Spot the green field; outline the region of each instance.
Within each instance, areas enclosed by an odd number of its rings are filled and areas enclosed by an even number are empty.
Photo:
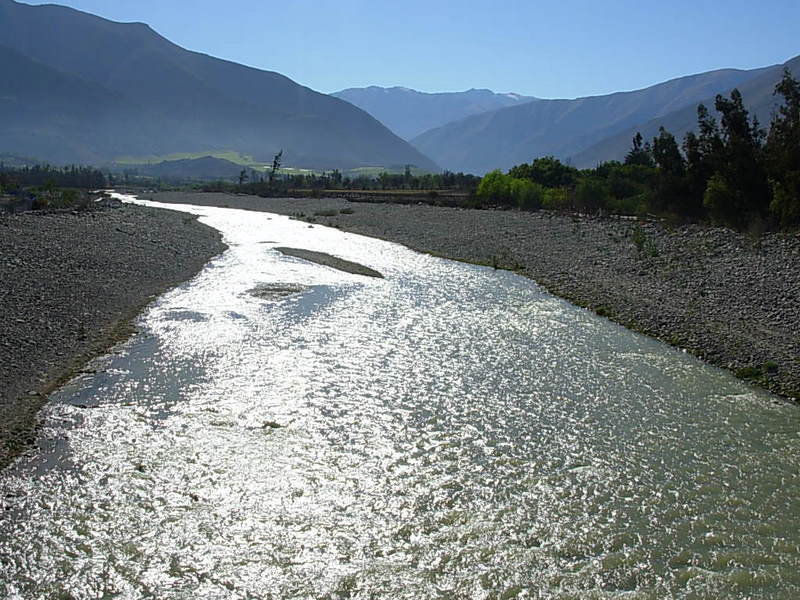
[[[271,164],[256,161],[252,156],[235,151],[209,151],[205,152],[177,153],[161,155],[125,156],[116,158],[114,164],[120,167],[158,164],[165,161],[190,160],[211,157],[229,161],[245,168],[260,172],[268,172],[271,168]],[[369,167],[361,167],[342,171],[343,175],[353,178],[361,176],[376,177],[384,172],[391,174],[401,174],[405,171],[405,167],[389,167],[371,166]],[[285,166],[278,171],[282,175],[322,175],[325,171],[313,169]],[[412,166],[411,171],[415,177],[429,172]]]
[[[350,177],[366,176],[367,177],[376,177],[384,172],[390,174],[403,174],[405,171],[405,167],[361,167],[344,171],[344,174]],[[411,171],[412,175],[417,176],[424,175],[430,173],[429,171],[415,167],[411,167]]]
[[[122,166],[129,165],[150,165],[168,161],[197,159],[207,157],[211,157],[226,160],[239,165],[256,170],[264,170],[268,167],[262,162],[258,162],[251,156],[235,151],[207,151],[205,152],[177,153],[162,155],[130,156],[117,157],[114,162],[118,165]]]

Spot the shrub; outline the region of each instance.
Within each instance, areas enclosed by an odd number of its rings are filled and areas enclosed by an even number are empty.
[[[477,190],[477,197],[484,202],[494,202],[502,204],[509,204],[511,199],[511,191],[510,186],[512,179],[499,170],[495,170],[487,174],[482,178]]]
[[[554,210],[565,210],[570,207],[570,203],[568,189],[564,187],[560,187],[558,188],[549,188],[545,190],[542,206],[547,209]]]
[[[516,178],[510,180],[509,187],[509,192],[516,205],[521,209],[528,210],[536,210],[541,208],[544,195],[544,187],[527,179],[520,179]]]
[[[630,236],[632,241],[636,247],[639,254],[654,257],[659,256],[659,250],[653,239],[648,236],[641,226],[637,224],[630,232]]]
[[[610,195],[608,186],[603,182],[594,178],[582,178],[578,184],[575,196],[577,208],[587,212],[594,212],[602,208],[607,207]]]
[[[758,379],[762,375],[762,371],[759,367],[753,366],[746,366],[736,370],[735,376],[740,379]]]
[[[645,215],[648,211],[649,204],[647,194],[637,194],[639,195],[621,198],[610,197],[608,200],[608,209],[611,213],[623,215]]]

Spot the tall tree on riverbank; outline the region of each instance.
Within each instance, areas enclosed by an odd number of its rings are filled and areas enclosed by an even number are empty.
[[[697,217],[702,211],[702,203],[693,198],[689,192],[686,177],[686,162],[683,157],[674,136],[663,127],[660,127],[658,136],[653,140],[652,149],[653,161],[657,169],[654,185],[654,204],[660,210]]]
[[[269,184],[270,188],[271,188],[276,177],[280,170],[282,164],[283,150],[282,148],[274,157],[269,175]]]
[[[765,134],[755,117],[751,121],[739,90],[733,89],[729,100],[720,95],[716,97],[715,108],[721,115],[721,144],[711,158],[715,173],[709,180],[704,196],[704,203],[713,219],[722,223],[729,223],[741,228],[754,221],[766,217],[769,208],[770,190],[762,157]]]
[[[649,142],[643,144],[643,137],[641,133],[637,132],[632,141],[632,149],[626,154],[624,163],[627,165],[637,165],[650,167],[653,166],[653,160],[651,148]]]
[[[766,159],[773,195],[770,210],[782,227],[786,228],[800,225],[800,82],[786,69],[782,79],[776,86],[775,93],[783,96],[784,102],[772,120],[766,147]]]

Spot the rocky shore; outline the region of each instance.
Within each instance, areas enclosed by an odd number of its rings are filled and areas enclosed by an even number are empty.
[[[691,225],[678,227],[609,218],[575,217],[544,212],[488,211],[466,210],[416,205],[354,203],[336,199],[270,199],[226,194],[174,193],[152,195],[157,201],[225,206],[293,215],[353,232],[392,240],[418,250],[460,260],[516,269],[558,295],[633,329],[658,338],[785,396],[800,398],[800,236],[779,234],[751,236],[726,229]]]
[[[50,391],[80,370],[89,360],[132,333],[131,319],[156,295],[192,277],[210,258],[224,250],[219,233],[187,214],[108,202],[105,207],[81,211],[0,215],[0,391],[0,468],[9,463],[31,438],[37,413]]]

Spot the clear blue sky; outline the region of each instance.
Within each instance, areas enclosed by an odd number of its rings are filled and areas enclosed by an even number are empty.
[[[481,86],[502,92],[510,91],[547,98],[584,96],[641,88],[670,78],[724,67],[751,68],[779,63],[800,54],[800,0],[661,0],[559,0],[548,2],[533,0],[406,0],[402,2],[375,0],[87,0],[64,0],[56,2],[118,21],[143,21],[180,46],[245,64],[283,73],[300,83],[323,92],[369,85],[400,85],[426,91],[456,91]],[[30,4],[46,4],[38,0],[25,0]]]

